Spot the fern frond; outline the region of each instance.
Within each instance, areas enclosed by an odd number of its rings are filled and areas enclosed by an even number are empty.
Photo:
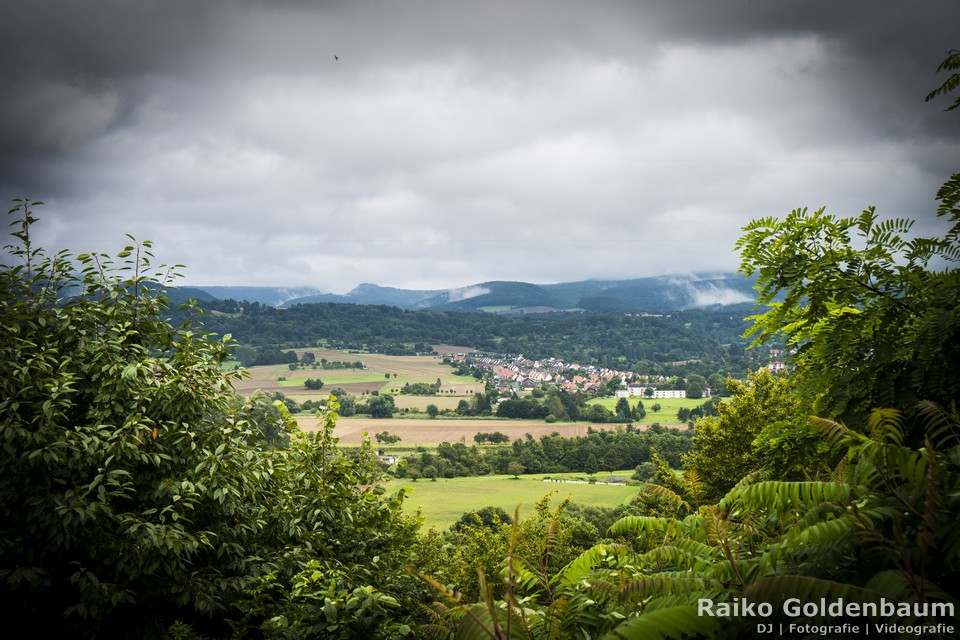
[[[928,461],[924,451],[916,451],[900,446],[870,441],[859,448],[860,461],[858,467],[872,465],[874,473],[870,473],[870,480],[878,478],[889,488],[898,485],[902,485],[917,497],[925,489]]]
[[[641,490],[647,491],[665,499],[677,509],[682,508],[688,513],[692,510],[690,504],[674,491],[664,486],[651,483],[646,483],[642,485]],[[687,472],[689,477],[692,470]]]
[[[696,602],[701,599],[708,599],[716,601],[723,600],[728,593],[720,589],[715,588],[701,591],[692,591],[682,594],[675,594],[655,596],[643,603],[643,608],[642,612],[645,614],[660,609],[665,609],[677,606],[688,606]]]
[[[530,566],[525,559],[513,555],[506,567],[503,568],[501,575],[510,586],[518,589],[522,592],[528,594],[534,594],[546,586],[544,573]]]
[[[676,569],[695,569],[701,567],[706,563],[700,555],[671,544],[666,544],[656,547],[647,553],[641,554],[638,558],[642,567],[649,567],[660,572],[669,568]],[[696,543],[716,554],[718,552],[714,549],[701,543]]]
[[[889,600],[901,602],[918,602],[922,593],[923,599],[959,603],[943,588],[914,574],[909,574],[903,570],[897,569],[892,569],[879,572],[872,577],[867,584],[867,588],[880,593]]]
[[[918,406],[918,412],[921,418],[925,423],[925,431],[938,449],[945,449],[960,444],[960,417],[955,401],[950,409],[936,403],[928,401],[921,401]]]
[[[605,561],[610,554],[618,551],[622,552],[622,547],[603,544],[599,544],[585,551],[565,566],[550,580],[551,584],[558,584],[569,586],[583,580],[600,564]]]
[[[498,609],[491,609],[483,603],[464,608],[466,613],[456,633],[457,640],[499,640],[506,637],[503,633]]]
[[[883,443],[888,443],[899,445],[903,445],[903,417],[900,411],[888,408],[886,409],[876,409],[872,411],[867,420],[867,425],[868,431],[873,439]]]
[[[790,598],[795,598],[802,602],[819,602],[822,598],[832,602],[841,599],[847,602],[878,602],[881,595],[872,590],[857,586],[809,576],[797,575],[777,575],[759,579],[744,590],[742,595],[746,599],[754,599],[781,603]]]
[[[637,535],[648,532],[665,534],[670,531],[676,528],[677,523],[676,519],[672,518],[645,516],[625,516],[611,525],[608,530],[608,535]]]
[[[789,530],[782,540],[783,548],[811,553],[824,553],[838,546],[853,543],[852,535],[863,528],[863,524],[861,520],[850,514],[841,517],[817,522],[808,526],[800,527],[795,527]]]
[[[619,624],[612,632],[602,636],[601,640],[644,640],[652,638],[669,638],[679,640],[686,637],[714,637],[720,630],[720,625],[712,616],[697,616],[697,607],[692,605],[682,605],[650,611]]]
[[[624,601],[642,600],[656,595],[679,594],[685,594],[710,588],[719,588],[719,584],[713,582],[707,578],[695,577],[690,572],[681,571],[677,572],[664,572],[642,577],[629,583],[620,589],[619,598]]]
[[[811,509],[824,502],[848,501],[853,493],[851,487],[848,483],[816,481],[790,482],[776,481],[766,481],[746,486],[735,496],[747,507],[753,509],[770,509],[781,511],[796,509]]]
[[[848,445],[865,439],[865,436],[846,427],[843,423],[815,416],[810,416],[811,423],[831,447],[835,447],[839,445]]]
[[[702,560],[716,561],[722,558],[722,553],[716,548],[699,541],[688,538],[681,538],[672,543],[673,546],[680,549],[686,553],[694,555]]]

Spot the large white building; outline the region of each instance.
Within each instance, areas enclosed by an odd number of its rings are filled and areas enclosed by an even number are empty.
[[[686,390],[662,390],[654,389],[651,396],[646,395],[646,391],[647,387],[641,387],[633,386],[626,389],[620,389],[615,392],[615,397],[619,398],[624,397],[629,397],[640,396],[654,399],[661,398],[686,398]]]

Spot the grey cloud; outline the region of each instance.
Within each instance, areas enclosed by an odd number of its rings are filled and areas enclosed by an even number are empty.
[[[959,12],[954,2],[937,0],[918,6],[871,2],[605,2],[588,5],[578,2],[260,2],[239,0],[94,2],[15,2],[0,31],[15,53],[0,63],[0,79],[14,89],[0,104],[0,198],[28,195],[48,200],[41,237],[55,245],[97,249],[126,232],[156,241],[158,256],[187,264],[190,281],[211,284],[302,284],[343,292],[360,282],[440,290],[483,280],[518,279],[541,282],[735,267],[732,244],[748,219],[809,205],[849,215],[872,203],[884,214],[925,216],[917,228],[934,230],[932,194],[955,166],[960,121],[921,99],[938,82],[932,71],[952,42]]]

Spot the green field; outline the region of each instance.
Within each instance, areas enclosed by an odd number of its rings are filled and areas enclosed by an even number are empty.
[[[641,424],[648,424],[659,423],[664,425],[678,423],[677,413],[680,408],[692,409],[706,402],[708,398],[693,399],[685,398],[679,399],[663,398],[659,399],[632,397],[627,399],[631,407],[636,406],[638,399],[642,400],[647,415],[636,423]],[[613,412],[618,401],[618,398],[598,398],[589,401],[589,404],[600,404]],[[652,406],[658,403],[661,407],[659,412],[652,411]]]
[[[425,520],[424,527],[444,530],[457,521],[463,513],[487,506],[497,506],[512,515],[519,504],[522,516],[531,513],[535,503],[553,491],[553,502],[569,497],[575,503],[608,507],[612,507],[629,502],[638,490],[638,486],[624,486],[543,482],[544,475],[528,475],[516,479],[512,476],[486,476],[448,479],[438,478],[435,482],[423,479],[413,482],[406,480],[392,480],[385,485],[388,491],[395,491],[404,486],[411,490],[404,503],[406,513],[412,513],[419,507]],[[566,476],[583,476],[583,474],[546,474],[557,479]],[[613,474],[628,477],[632,474],[632,470]],[[603,481],[608,474],[598,474],[595,479]]]

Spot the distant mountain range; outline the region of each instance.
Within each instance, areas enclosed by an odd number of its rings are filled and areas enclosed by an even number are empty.
[[[684,309],[750,303],[756,299],[753,281],[737,274],[721,273],[700,273],[683,275],[669,275],[627,280],[589,280],[567,283],[540,285],[523,282],[497,281],[485,282],[448,290],[407,290],[364,283],[345,294],[322,293],[309,288],[211,286],[183,288],[176,292],[175,298],[193,297],[199,300],[220,299],[245,300],[278,307],[325,302],[371,305],[386,305],[408,310],[430,309],[447,311],[513,313],[528,313],[573,310],[662,313]]]

